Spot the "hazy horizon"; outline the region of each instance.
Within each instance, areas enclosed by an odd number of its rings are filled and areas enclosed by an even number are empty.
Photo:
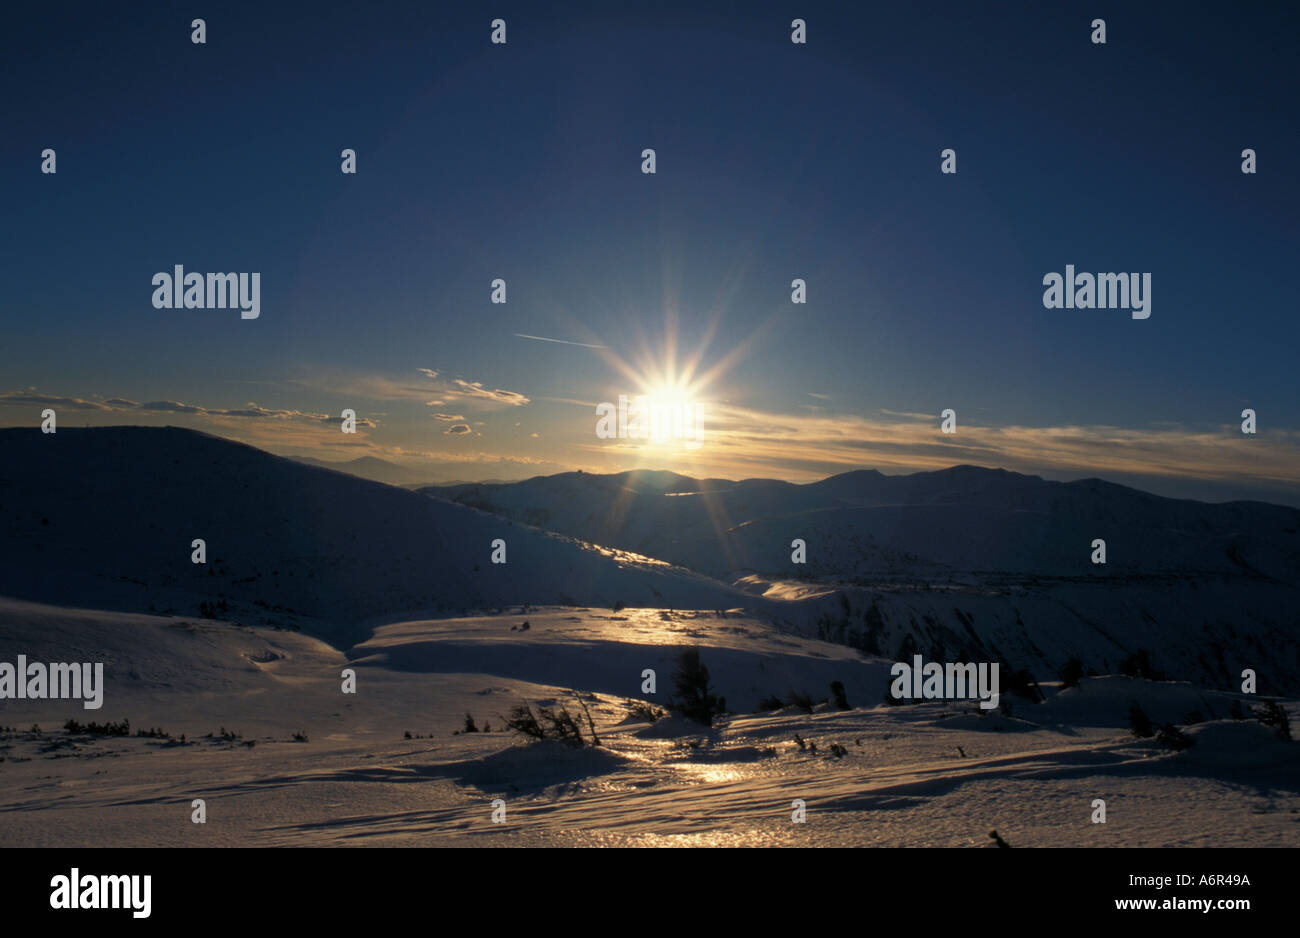
[[[1061,483],[1098,479],[1160,496],[1216,504],[1237,501],[1254,501],[1300,508],[1300,494],[1258,486],[1237,485],[1226,481],[1110,473],[1031,471],[979,462],[957,462],[920,468],[862,465],[841,467],[832,472],[806,474],[793,478],[769,475],[734,476],[703,474],[665,465],[643,465],[628,469],[557,465],[538,472],[504,462],[441,462],[433,457],[386,457],[367,451],[352,455],[324,449],[321,453],[286,451],[209,428],[187,427],[172,423],[149,424],[103,424],[93,429],[145,427],[190,430],[260,449],[273,455],[339,469],[363,458],[409,473],[411,477],[394,481],[359,472],[360,477],[402,485],[441,485],[483,483],[512,483],[577,471],[595,475],[614,475],[630,472],[667,472],[699,481],[743,482],[749,480],[772,480],[803,486],[852,472],[873,471],[889,477],[941,471],[965,466],[1004,471]],[[61,430],[87,429],[76,425],[60,424]],[[28,429],[21,425],[0,426],[0,430]]]

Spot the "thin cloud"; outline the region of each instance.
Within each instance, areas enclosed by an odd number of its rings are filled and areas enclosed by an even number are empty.
[[[110,411],[114,408],[105,403],[78,398],[43,394],[32,388],[24,390],[0,393],[0,404],[9,405],[42,405],[56,408],[61,407],[68,409],[78,410]]]
[[[410,401],[433,407],[446,407],[451,402],[472,402],[487,405],[521,406],[530,403],[530,398],[521,393],[505,389],[486,387],[483,382],[445,378],[439,370],[431,368],[416,368],[414,373],[419,376],[404,380],[378,375],[331,375],[319,374],[296,383],[313,390],[347,398],[374,401]]]
[[[1200,429],[1166,425],[1154,428],[1126,428],[1102,425],[1033,427],[1016,425],[996,427],[960,423],[956,434],[941,434],[937,415],[914,415],[909,419],[882,419],[854,416],[807,416],[798,418],[717,404],[709,410],[701,453],[714,446],[731,468],[791,477],[791,471],[806,478],[863,466],[904,471],[945,468],[958,463],[974,463],[1030,473],[1055,472],[1157,476],[1213,481],[1266,482],[1300,487],[1300,433],[1273,430],[1267,438],[1245,438],[1236,424]],[[1243,447],[1249,447],[1249,459],[1243,459]]]
[[[205,414],[209,412],[204,408],[173,401],[157,401],[140,404],[139,409],[147,411],[195,414]]]
[[[21,405],[40,404],[77,410],[87,410],[107,413],[132,412],[185,415],[210,418],[234,418],[335,424],[341,419],[328,414],[288,409],[265,408],[251,401],[242,408],[214,408],[172,400],[160,400],[141,403],[118,397],[111,398],[102,402],[71,397],[41,394],[29,389],[25,391],[0,392],[0,405]],[[368,417],[358,416],[357,426],[376,427],[376,423]]]
[[[529,398],[520,393],[503,389],[488,389],[480,382],[468,382],[462,379],[454,379],[452,387],[446,390],[445,394],[511,406],[521,406],[530,402]]]

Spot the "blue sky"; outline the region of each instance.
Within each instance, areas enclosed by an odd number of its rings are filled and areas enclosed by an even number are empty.
[[[1068,4],[909,4],[900,9],[800,4],[368,4],[334,10],[247,5],[25,8],[8,13],[2,165],[6,193],[0,423],[35,425],[44,400],[64,402],[59,419],[78,424],[180,422],[286,453],[341,459],[366,453],[467,479],[649,465],[700,474],[805,479],[863,465],[893,472],[971,461],[1059,477],[1101,476],[1209,499],[1256,492],[1300,501],[1300,397],[1294,377],[1297,218],[1297,8],[1278,5],[1144,4],[1137,10]],[[700,450],[595,439],[592,404],[639,392],[696,359],[694,387],[716,422]],[[263,313],[250,322],[227,310],[154,310],[151,277],[177,263],[192,271],[260,271]],[[1070,263],[1080,270],[1151,272],[1152,318],[1135,322],[1125,310],[1045,310],[1042,277]],[[347,406],[366,419],[354,438],[323,421]],[[1238,428],[1243,407],[1258,410],[1260,434],[1246,439]],[[608,346],[603,350],[521,339],[519,333]],[[808,45],[788,41],[793,16],[808,21]],[[938,413],[957,410],[958,434],[940,435]],[[939,174],[942,148],[957,150],[957,175]],[[489,21],[506,18],[508,43],[491,45]],[[58,174],[40,174],[42,148],[57,149]],[[339,173],[342,148],[357,150],[358,174]],[[808,304],[790,303],[792,278],[808,281]],[[1255,148],[1260,172],[1242,175],[1240,151]],[[206,18],[207,44],[190,43],[192,17]],[[505,278],[509,302],[491,305],[489,283]],[[640,173],[642,148],[657,149],[657,174]],[[1093,17],[1107,19],[1107,44],[1089,41]]]

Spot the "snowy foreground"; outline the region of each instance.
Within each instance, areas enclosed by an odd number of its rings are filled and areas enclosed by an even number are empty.
[[[0,599],[0,660],[104,661],[104,708],[85,711],[79,701],[0,700],[0,805],[0,842],[10,845],[401,845],[405,846],[632,845],[990,846],[992,828],[1011,846],[1300,846],[1300,743],[1283,743],[1255,720],[1227,720],[1232,697],[1187,685],[1102,676],[1066,692],[1049,685],[1045,704],[1009,696],[1014,715],[980,712],[972,703],[884,706],[890,662],[835,644],[794,637],[741,613],[545,608],[504,615],[375,624],[373,637],[343,652],[307,635],[193,619],[68,609]],[[671,695],[675,654],[694,644],[734,715],[711,730],[670,717],[652,724],[627,716],[626,701],[643,697],[662,707]],[[504,729],[502,717],[519,702],[581,710],[577,695],[590,711],[602,746],[574,749],[553,742],[527,743]],[[1135,701],[1157,722],[1173,721],[1197,742],[1177,753],[1128,732],[1128,709]],[[803,692],[821,701],[831,681],[843,682],[851,710],[757,712],[760,698]],[[70,734],[61,727],[67,721],[129,721],[133,730],[160,727],[170,739]],[[657,671],[657,695],[641,695],[642,671]],[[342,670],[356,669],[357,694],[342,694]],[[193,798],[206,801],[207,824],[191,823]],[[1106,802],[1106,824],[1092,823],[1094,798]],[[505,801],[506,823],[492,823],[492,800]],[[806,823],[792,823],[793,800],[806,803]],[[461,733],[467,711],[484,732]],[[1207,721],[1186,725],[1193,710]]]

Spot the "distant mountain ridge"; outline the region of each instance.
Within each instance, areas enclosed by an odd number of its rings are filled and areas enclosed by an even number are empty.
[[[1062,483],[999,469],[957,465],[949,469],[895,476],[860,469],[801,486],[773,480],[697,480],[671,473],[561,474],[513,483],[423,487],[420,491],[576,537],[656,557],[725,579],[751,574],[827,578],[857,583],[909,574],[929,577],[988,571],[1039,576],[1092,576],[1098,572],[1090,560],[1094,538],[1107,542],[1107,573],[1253,575],[1294,583],[1300,582],[1300,509],[1257,502],[1205,503],[1161,497],[1094,478]],[[797,537],[807,543],[807,564],[792,566],[790,542]]]
[[[664,473],[566,474],[507,484],[427,488],[420,491],[590,541],[669,561],[766,596],[821,604],[815,620],[790,618],[791,628],[900,661],[921,652],[932,660],[994,660],[1048,679],[1071,657],[1098,673],[1117,673],[1145,652],[1161,673],[1228,690],[1238,686],[1244,667],[1259,673],[1261,693],[1281,693],[1300,684],[1300,509],[1255,502],[1212,504],[1166,498],[1094,478],[1063,483],[1001,470],[961,466],[897,477],[862,469],[804,485],[768,480],[696,480]],[[1105,540],[1106,564],[1092,564],[1093,542]],[[796,539],[806,546],[806,563],[791,561]]]
[[[231,621],[294,625],[347,646],[369,635],[368,620],[402,614],[434,615],[523,604],[628,605],[716,609],[740,605],[772,605],[699,575],[532,529],[458,504],[308,465],[200,432],[170,427],[63,428],[48,436],[33,428],[0,429],[0,594],[67,606],[199,616],[201,607]],[[206,541],[207,564],[191,563],[192,540]],[[491,563],[494,539],[506,543],[506,564]]]

